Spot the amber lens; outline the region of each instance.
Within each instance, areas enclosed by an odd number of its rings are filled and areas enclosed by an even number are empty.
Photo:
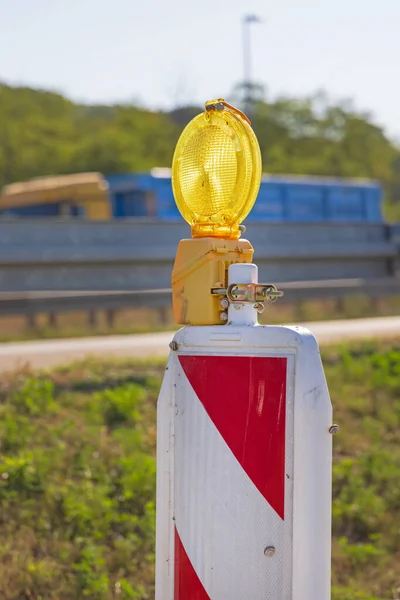
[[[187,125],[178,142],[173,159],[172,180],[175,199],[182,215],[192,227],[192,235],[197,236],[239,237],[239,225],[250,211],[254,203],[259,189],[261,174],[261,159],[258,143],[253,131],[246,121],[235,113],[228,110],[200,114]]]
[[[235,188],[237,175],[237,159],[233,139],[218,127],[212,126],[198,130],[188,141],[181,160],[180,173],[180,185],[187,207],[194,212],[204,216],[211,216],[225,208],[229,203]]]

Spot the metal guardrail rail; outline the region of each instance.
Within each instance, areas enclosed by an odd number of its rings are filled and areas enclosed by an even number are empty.
[[[0,292],[63,291],[137,291],[155,288],[168,289],[177,243],[181,239],[189,236],[187,224],[179,222],[167,223],[136,220],[105,222],[62,220],[24,220],[4,221],[0,220]],[[395,275],[399,248],[390,226],[381,223],[343,224],[333,223],[251,223],[246,234],[255,248],[255,260],[258,264],[260,281],[303,281],[332,279],[383,278]]]
[[[111,292],[78,292],[6,293],[0,294],[0,317],[15,315],[22,315],[28,318],[29,323],[34,326],[35,316],[40,313],[49,313],[53,326],[55,322],[55,315],[60,313],[80,311],[88,311],[90,323],[94,324],[96,311],[105,310],[110,325],[113,321],[116,311],[127,309],[148,308],[159,310],[163,319],[164,312],[171,306],[171,290],[167,289]],[[279,300],[286,303],[321,299],[322,300],[331,299],[339,300],[349,297],[365,295],[371,298],[378,298],[394,296],[400,296],[400,278],[388,277],[381,279],[356,279],[290,282],[283,282],[278,284],[279,288],[284,291],[284,296]]]
[[[97,310],[105,310],[111,325],[116,311],[128,308],[155,308],[164,316],[171,303],[170,277],[178,241],[190,235],[186,223],[139,220],[112,221],[48,220],[0,220],[0,316],[25,315],[33,326],[37,313],[48,313],[52,325],[58,312],[88,311],[90,323],[94,324]],[[255,260],[259,268],[259,280],[276,282],[285,294],[282,302],[332,298],[336,299],[363,294],[372,298],[400,295],[400,226],[381,223],[250,223],[247,234],[255,249]]]

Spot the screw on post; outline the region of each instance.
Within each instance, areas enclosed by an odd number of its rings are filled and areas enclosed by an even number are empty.
[[[273,546],[267,546],[264,550],[264,554],[267,558],[271,558],[275,553],[275,547]]]

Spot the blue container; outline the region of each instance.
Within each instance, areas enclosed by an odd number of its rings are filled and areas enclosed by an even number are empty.
[[[370,181],[296,176],[271,176],[263,175],[257,200],[247,220],[249,221],[302,222],[382,222],[382,191],[379,183]],[[122,174],[107,177],[113,216],[117,218],[142,217],[154,218],[166,221],[181,219],[173,197],[170,173],[165,169],[160,169],[148,174]]]
[[[283,221],[306,222],[382,222],[381,206],[382,202],[382,191],[379,183],[367,181],[325,178],[278,176],[263,176],[258,197],[253,209],[248,218],[249,221]]]
[[[152,199],[151,195],[152,191],[152,178],[150,174],[138,174],[129,173],[125,174],[119,174],[106,177],[105,179],[108,185],[111,208],[111,213],[114,218],[128,218],[149,217],[152,209]]]
[[[162,220],[176,220],[182,218],[176,205],[173,194],[171,181],[171,177],[165,176],[153,177],[153,187],[156,199],[156,217]]]

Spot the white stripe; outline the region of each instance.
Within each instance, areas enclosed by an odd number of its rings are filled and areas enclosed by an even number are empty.
[[[292,597],[292,443],[288,444],[286,470],[285,521],[281,520],[249,478],[210,419],[187,379],[179,363],[176,370],[175,439],[175,521],[182,543],[197,574],[211,600],[287,600]],[[288,396],[292,395],[293,361],[288,359]],[[292,439],[292,405],[287,418],[287,436]],[[264,557],[265,546],[275,546],[275,555],[270,558]]]
[[[173,430],[174,424],[174,384],[177,359],[176,353],[172,352],[169,358],[158,400],[157,411],[157,487],[156,510],[156,581],[155,600],[174,599],[174,541],[173,500],[174,434]]]

